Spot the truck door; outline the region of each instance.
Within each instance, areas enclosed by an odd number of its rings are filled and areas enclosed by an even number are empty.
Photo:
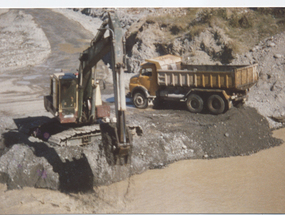
[[[145,66],[147,67],[142,67],[141,72],[140,70],[139,82],[147,89],[150,94],[150,95],[154,96],[156,95],[157,85],[157,78],[155,72],[155,67],[153,66]]]

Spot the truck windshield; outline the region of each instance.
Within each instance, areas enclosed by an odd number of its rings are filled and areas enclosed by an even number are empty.
[[[76,83],[75,80],[66,80],[61,82],[61,100],[62,108],[73,108],[75,104],[76,87]]]
[[[142,68],[141,75],[144,76],[152,76],[152,68]]]

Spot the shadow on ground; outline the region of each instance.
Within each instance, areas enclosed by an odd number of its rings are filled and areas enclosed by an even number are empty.
[[[79,147],[73,147],[64,148],[55,146],[55,148],[42,141],[31,141],[28,134],[25,132],[29,131],[32,122],[32,126],[36,126],[38,122],[45,122],[50,119],[47,117],[27,117],[29,118],[17,119],[14,120],[19,130],[11,130],[2,134],[5,147],[4,153],[0,159],[5,159],[5,155],[11,150],[16,143],[18,148],[25,147],[24,157],[21,164],[14,163],[19,166],[19,165],[23,166],[22,171],[17,170],[16,174],[11,181],[19,182],[18,186],[10,186],[11,189],[18,187],[29,186],[41,187],[53,189],[58,189],[63,192],[86,192],[93,191],[93,174],[91,168],[85,155]],[[53,174],[53,177],[58,175],[58,184],[56,185],[48,184],[50,180],[49,180],[44,169],[34,168],[28,163],[32,163],[37,158],[44,158],[44,162],[47,161],[52,167],[53,172],[58,174]],[[22,155],[17,155],[17,153],[24,153],[22,152],[13,151],[13,159],[16,160]],[[32,176],[38,177],[39,175],[46,180],[42,180],[40,184]],[[68,154],[69,158],[67,159],[61,154]],[[13,169],[13,163],[9,164],[9,168]],[[30,148],[33,153],[26,153]],[[34,180],[38,184],[31,184]],[[11,179],[6,182],[9,188],[9,182]],[[24,174],[24,172],[28,172],[31,174]],[[2,176],[7,178],[7,175],[1,174],[5,176]],[[53,183],[57,180],[52,179]],[[8,160],[11,157],[6,156]],[[16,180],[18,176],[19,180]]]

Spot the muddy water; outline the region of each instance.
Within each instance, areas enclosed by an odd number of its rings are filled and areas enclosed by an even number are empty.
[[[188,160],[177,162],[164,169],[156,170],[150,170],[140,175],[132,176],[129,180],[114,184],[108,187],[102,187],[104,195],[102,197],[107,202],[123,202],[125,206],[121,208],[120,212],[142,213],[285,213],[285,143],[280,146],[265,150],[250,156],[225,158],[210,160]],[[285,129],[281,129],[274,132],[274,136],[285,140]],[[117,196],[115,200],[113,196]]]
[[[81,39],[77,39],[78,42],[84,43],[84,45],[78,46],[72,45],[74,44],[67,43],[63,43],[59,44],[59,49],[64,52],[71,54],[77,53],[81,53],[81,52],[89,47],[89,41]]]

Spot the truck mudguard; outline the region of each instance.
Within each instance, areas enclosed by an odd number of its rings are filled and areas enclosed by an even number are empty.
[[[148,98],[150,97],[150,93],[149,95],[148,91],[145,87],[141,86],[138,86],[134,88],[131,93],[132,97],[134,96],[135,92],[143,92],[147,99]]]

